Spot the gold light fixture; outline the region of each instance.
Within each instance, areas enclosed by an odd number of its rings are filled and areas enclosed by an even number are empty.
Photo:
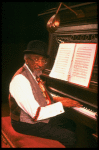
[[[67,8],[74,13],[75,13],[76,16],[79,17],[79,14],[73,10],[65,4],[62,2],[60,2],[59,6],[55,14],[48,20],[47,25],[47,30],[51,33],[55,32],[59,26],[60,24],[60,19],[58,13],[62,4]]]

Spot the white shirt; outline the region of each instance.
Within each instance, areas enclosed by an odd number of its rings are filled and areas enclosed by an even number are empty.
[[[14,98],[20,108],[23,110],[33,118],[35,117],[36,113],[38,107],[40,107],[39,103],[36,101],[34,95],[33,95],[30,83],[26,77],[21,74],[19,74],[15,76],[10,83],[9,90],[11,94]],[[38,117],[37,120],[41,120],[49,118],[55,116],[59,114],[64,113],[64,111],[63,106],[61,102],[58,102],[50,105],[44,106],[46,107],[41,107],[41,109]],[[34,77],[32,73],[28,67],[27,64],[26,66],[32,75],[34,79]]]

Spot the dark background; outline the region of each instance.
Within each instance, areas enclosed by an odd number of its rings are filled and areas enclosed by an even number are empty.
[[[9,87],[9,83],[10,83],[12,77],[16,71],[18,69],[22,66],[24,62],[23,57],[23,50],[25,50],[29,41],[34,40],[41,40],[47,43],[48,44],[49,37],[48,32],[46,28],[46,24],[43,19],[42,20],[40,16],[37,15],[44,12],[49,9],[58,7],[59,6],[59,2],[2,2],[1,8],[2,12],[1,13],[2,19],[1,23],[2,39],[1,37],[2,43],[2,47],[1,51],[2,51],[1,55],[2,63],[2,102],[8,102]],[[68,2],[64,4],[67,4],[68,6],[73,5],[78,2]]]
[[[1,27],[2,35],[2,58],[1,56],[2,62],[2,102],[8,102],[9,87],[9,83],[10,83],[12,77],[16,71],[18,69],[22,66],[24,62],[23,57],[23,52],[27,47],[28,42],[32,40],[37,40],[35,39],[41,40],[47,43],[48,43],[48,32],[46,29],[46,25],[43,20],[40,16],[38,18],[38,14],[42,13],[48,9],[58,6],[56,2],[51,3],[53,2],[3,2],[2,5],[2,23]]]

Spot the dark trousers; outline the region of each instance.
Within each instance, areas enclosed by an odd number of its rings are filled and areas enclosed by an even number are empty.
[[[30,124],[22,122],[18,122],[13,120],[11,122],[13,127],[17,132],[25,134],[32,135],[45,138],[56,140],[60,142],[65,146],[67,147],[65,148],[73,148],[75,147],[76,139],[74,131],[76,130],[72,128],[75,128],[73,123],[72,125],[72,122],[67,121],[65,117],[64,119],[65,119],[64,121],[62,115],[60,115],[56,117],[50,119],[49,123],[44,123],[40,122],[35,124]],[[66,127],[67,125],[67,129]],[[71,129],[70,127],[71,125]]]

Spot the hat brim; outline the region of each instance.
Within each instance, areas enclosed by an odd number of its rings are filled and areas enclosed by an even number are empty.
[[[23,53],[26,54],[37,54],[43,56],[47,58],[49,58],[49,55],[40,53],[41,52],[35,52],[31,50],[24,50]]]

